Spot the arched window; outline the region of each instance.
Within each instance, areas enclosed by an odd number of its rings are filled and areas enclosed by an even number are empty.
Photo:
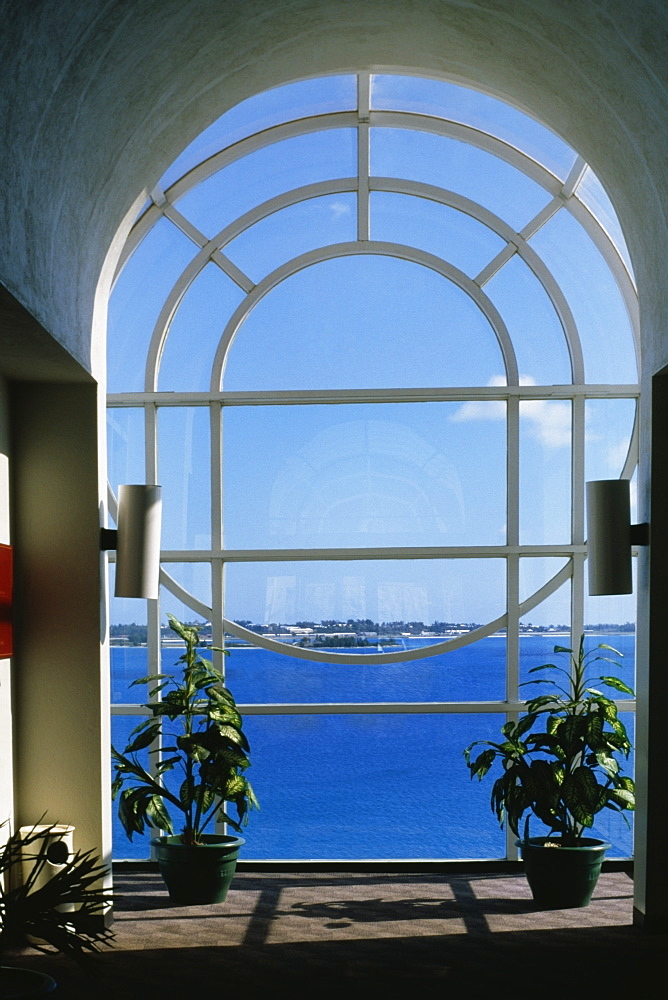
[[[472,786],[461,753],[470,740],[496,735],[505,718],[521,711],[521,686],[531,667],[550,659],[553,644],[571,645],[587,625],[627,655],[626,681],[633,675],[633,598],[587,598],[585,591],[584,480],[633,476],[636,463],[637,317],[633,275],[613,208],[593,172],[573,150],[535,120],[494,98],[445,81],[367,72],[298,82],[258,95],[223,115],[170,167],[136,221],[123,255],[110,304],[108,369],[110,512],[119,482],[159,482],[163,486],[162,597],[146,608],[146,646],[113,648],[114,727],[120,744],[147,692],[126,683],[178,655],[164,642],[164,613],[209,624],[212,643],[230,647],[226,677],[244,712],[253,749],[253,782],[263,807],[247,829],[247,856],[257,858],[445,858],[513,856],[488,806],[489,788]],[[631,854],[630,835],[614,816],[601,830],[621,856]],[[113,601],[112,623],[138,622],[137,603]],[[137,856],[137,847],[117,838],[114,856]],[[407,830],[420,831],[418,844],[406,844]]]

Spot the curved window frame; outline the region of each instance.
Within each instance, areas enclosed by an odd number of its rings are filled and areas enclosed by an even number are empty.
[[[584,629],[585,560],[585,404],[590,399],[639,399],[638,382],[611,385],[587,383],[579,332],[565,294],[529,240],[561,209],[570,212],[605,260],[622,296],[639,359],[639,329],[636,291],[625,248],[619,248],[578,193],[578,186],[592,170],[576,155],[568,176],[560,179],[538,161],[502,139],[459,121],[403,111],[379,110],[371,107],[372,73],[358,73],[358,109],[319,114],[275,125],[242,139],[208,157],[163,191],[159,186],[133,228],[120,259],[117,276],[148,233],[159,220],[168,220],[198,249],[167,295],[152,333],[145,366],[143,392],[109,393],[109,408],[142,408],[144,416],[146,482],[158,482],[157,415],[160,407],[204,407],[211,414],[211,548],[163,551],[161,582],[173,596],[212,623],[213,646],[223,646],[227,635],[282,653],[312,661],[376,664],[415,659],[462,647],[505,628],[507,639],[506,698],[501,702],[466,702],[243,705],[245,714],[333,714],[345,712],[381,712],[504,713],[512,720],[521,712],[519,649],[520,621],[566,582],[571,580],[571,635],[574,640]],[[478,546],[275,549],[229,549],[224,546],[222,496],[222,429],[226,408],[266,405],[414,403],[440,401],[502,401],[507,409],[507,531],[505,544]],[[497,337],[505,363],[505,385],[428,388],[244,391],[225,391],[224,372],[230,346],[251,309],[290,275],[325,260],[362,254],[389,255],[430,268],[462,289],[485,315]],[[507,608],[503,615],[467,633],[420,650],[358,654],[299,648],[253,632],[223,616],[225,565],[236,562],[484,558],[505,559]],[[325,129],[355,129],[358,136],[357,176],[326,180],[284,192],[253,208],[209,238],[179,210],[179,199],[222,168],[276,142]],[[416,130],[459,140],[503,160],[539,185],[547,195],[544,207],[519,232],[494,213],[461,194],[418,181],[369,174],[369,136],[374,127]],[[530,400],[566,400],[572,406],[571,501],[571,537],[567,544],[520,545],[520,403]],[[408,195],[450,207],[482,223],[505,244],[474,278],[433,254],[403,244],[370,240],[370,196],[374,191]],[[255,284],[225,253],[225,247],[251,226],[282,209],[308,199],[346,193],[357,197],[357,240],[317,248],[285,262]],[[160,361],[172,319],[195,278],[212,262],[244,293],[244,299],[227,322],[216,350],[208,392],[159,391]],[[525,385],[519,372],[512,341],[502,316],[485,293],[485,286],[515,254],[525,263],[545,291],[562,327],[570,358],[571,382],[560,385]],[[564,557],[567,563],[530,598],[520,602],[520,558]],[[184,589],[169,572],[169,565],[200,562],[211,567],[211,607]],[[160,602],[148,602],[148,656],[157,665],[160,655]],[[620,477],[631,478],[637,462],[638,420],[637,415]],[[115,714],[137,714],[135,703],[112,706]],[[116,517],[116,499],[110,486],[109,513]],[[508,857],[517,857],[510,834],[507,840]],[[626,701],[623,709],[633,711],[636,704]]]

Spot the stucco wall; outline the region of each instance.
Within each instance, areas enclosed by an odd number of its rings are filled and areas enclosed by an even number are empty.
[[[100,603],[101,555],[99,546],[98,417],[98,393],[96,385],[17,382],[12,387],[13,516],[16,562],[16,645],[14,687],[15,804],[17,825],[35,824],[45,812],[47,822],[75,825],[75,848],[94,848],[108,860],[110,856],[110,768],[109,671],[100,646]]]
[[[11,661],[7,659],[0,659],[0,824],[13,815],[13,762],[12,739],[11,684]],[[9,475],[10,461],[9,405],[7,381],[0,376],[0,542],[6,544],[11,542],[10,531]],[[0,834],[0,844],[4,840],[3,830]]]
[[[531,112],[569,141],[592,165],[614,201],[632,253],[640,296],[646,391],[653,373],[668,362],[668,299],[663,265],[668,256],[668,4],[661,0],[177,0],[0,0],[0,281],[84,368],[103,379],[106,284],[133,209],[183,147],[227,108],[255,92],[299,77],[360,68],[414,70],[481,86]],[[21,758],[17,773],[21,817],[43,805],[53,789],[53,807],[80,826],[86,846],[104,843],[108,814],[104,722],[106,674],[100,672],[99,595],[89,587],[99,567],[97,505],[101,496],[95,391],[81,370],[34,331],[35,338],[12,377],[82,381],[75,387],[56,386],[50,395],[35,384],[13,394],[13,410],[22,449],[15,504],[23,561],[24,615],[37,615],[25,635],[19,701]],[[0,372],[28,336],[27,327],[15,324],[16,308],[0,295]],[[651,610],[646,567],[640,577],[640,669],[647,669]],[[647,390],[643,407],[642,465],[639,481],[643,517],[649,500],[650,406]],[[665,885],[668,863],[641,860],[637,905],[644,908],[642,882]],[[662,642],[668,581],[653,582],[654,620]],[[59,494],[69,516],[68,487],[76,482],[78,518],[60,522],[50,498]],[[42,566],[60,551],[60,569],[44,602]],[[70,616],[76,601],[82,607],[80,628],[70,641],[59,614]],[[42,673],[52,661],[54,636],[59,639],[51,690],[42,684]],[[663,655],[657,652],[658,703],[665,701]],[[663,761],[663,733],[643,738],[642,755],[653,738]],[[81,715],[86,731],[72,740],[67,730]],[[56,758],[49,754],[60,732],[66,735]],[[668,913],[667,901],[653,903],[662,918]],[[48,734],[42,724],[55,716],[58,726]],[[71,769],[59,787],[63,756]],[[639,724],[648,732],[650,723],[641,710]]]
[[[591,162],[615,201],[631,248],[641,287],[646,361],[652,371],[668,360],[668,348],[662,336],[668,314],[660,268],[668,250],[667,134],[663,124],[668,117],[667,5],[661,0],[399,0],[145,0],[81,3],[77,0],[45,0],[30,4],[2,0],[0,44],[0,132],[5,138],[0,157],[0,279],[83,365],[91,368],[90,336],[96,285],[111,239],[135,199],[154,183],[182,146],[225,109],[252,92],[300,76],[364,66],[414,68],[476,83],[507,97],[555,128]]]

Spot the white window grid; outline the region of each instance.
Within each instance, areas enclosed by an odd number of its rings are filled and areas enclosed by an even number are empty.
[[[172,287],[155,325],[147,354],[143,391],[109,394],[109,408],[140,407],[144,412],[146,482],[157,482],[158,452],[157,412],[160,407],[207,407],[211,416],[211,549],[165,550],[162,554],[161,583],[175,598],[212,623],[213,646],[224,646],[227,634],[286,655],[315,661],[378,664],[438,655],[505,629],[507,654],[506,695],[503,701],[301,703],[240,705],[246,715],[443,713],[502,713],[516,719],[524,705],[519,688],[520,619],[571,579],[571,640],[574,645],[584,628],[585,560],[584,473],[585,401],[596,399],[636,399],[636,419],[620,477],[632,478],[638,451],[637,384],[586,384],[580,336],[568,302],[551,272],[528,242],[558,211],[565,209],[578,221],[606,261],[625,304],[639,364],[639,324],[635,284],[621,251],[577,193],[588,164],[578,156],[566,179],[560,179],[531,157],[499,138],[459,122],[407,112],[372,110],[369,106],[369,74],[358,75],[358,110],[316,115],[270,127],[224,149],[189,171],[167,190],[153,189],[150,203],[133,228],[119,262],[117,276],[150,229],[163,217],[173,224],[199,249]],[[223,531],[222,431],[225,408],[242,406],[403,403],[498,400],[506,403],[506,467],[507,525],[506,544],[484,546],[225,549]],[[287,277],[323,260],[363,254],[387,255],[429,267],[461,288],[485,315],[497,337],[505,365],[506,385],[438,388],[254,391],[225,391],[222,387],[228,349],[251,309]],[[225,565],[236,562],[288,562],[408,559],[479,559],[492,557],[505,559],[507,605],[504,614],[467,633],[421,649],[360,654],[296,647],[253,632],[223,616]],[[355,177],[323,181],[288,191],[252,208],[209,239],[176,208],[179,198],[225,166],[275,142],[323,129],[356,128],[358,135],[358,171]],[[371,176],[369,170],[369,133],[375,127],[413,129],[457,139],[501,158],[545,188],[551,200],[519,231],[484,207],[455,192],[403,178]],[[568,400],[572,405],[571,492],[571,538],[569,544],[545,545],[519,544],[519,403],[527,400]],[[473,279],[443,259],[411,246],[370,239],[370,194],[377,191],[416,196],[453,208],[481,222],[504,241],[504,246]],[[317,248],[284,263],[256,284],[225,255],[223,247],[248,228],[277,211],[307,199],[352,192],[357,198],[357,240]],[[220,268],[246,295],[224,328],[215,356],[209,392],[164,392],[157,390],[160,361],[172,319],[191,284],[210,262]],[[484,286],[517,254],[541,283],[559,318],[569,352],[572,382],[562,385],[521,385],[513,344],[500,313],[485,294]],[[519,602],[520,558],[565,557],[566,564],[527,600]],[[169,563],[205,563],[211,567],[212,601],[211,608],[181,586],[169,572]],[[148,601],[147,643],[149,663],[158,668],[161,650],[160,601]],[[140,704],[113,704],[113,715],[141,715]],[[115,518],[116,499],[110,486],[109,512]],[[625,700],[619,707],[634,713],[635,700]],[[516,854],[509,838],[508,856]]]

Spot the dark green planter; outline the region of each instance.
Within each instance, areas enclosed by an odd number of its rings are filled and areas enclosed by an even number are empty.
[[[540,908],[549,909],[583,907],[588,905],[599,877],[606,850],[611,847],[609,843],[591,838],[584,838],[581,847],[546,847],[545,843],[559,843],[559,838],[530,838],[526,841],[516,841],[525,864],[525,872],[535,902]]]
[[[56,989],[57,984],[55,979],[45,973],[27,969],[4,966],[0,966],[0,1000],[17,1000],[21,998],[44,995]]]
[[[175,904],[188,905],[224,902],[235,871],[239,850],[245,841],[240,837],[228,835],[203,835],[201,844],[195,846],[185,845],[180,842],[180,836],[163,836],[151,840],[159,866],[160,872],[166,884],[170,898]]]

